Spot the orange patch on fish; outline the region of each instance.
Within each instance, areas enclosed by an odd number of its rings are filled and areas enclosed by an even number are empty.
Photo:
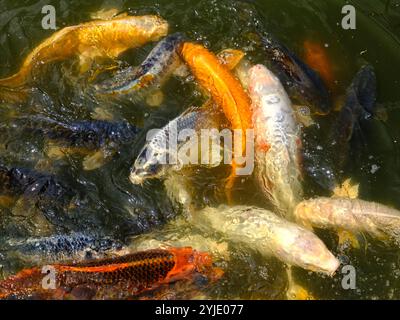
[[[332,69],[332,66],[326,50],[321,44],[309,40],[305,40],[303,44],[305,56],[305,61],[313,70],[318,72],[322,78],[329,87],[333,86],[335,79]]]

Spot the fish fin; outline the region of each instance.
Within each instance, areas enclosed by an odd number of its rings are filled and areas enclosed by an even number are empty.
[[[61,159],[65,157],[67,152],[66,152],[65,148],[59,146],[52,142],[48,142],[45,148],[45,153],[48,158],[57,160]]]
[[[233,49],[225,49],[221,51],[216,55],[219,61],[219,62],[230,70],[233,70],[241,61],[245,55],[244,51]]]
[[[312,117],[311,116],[310,109],[306,106],[298,105],[294,105],[291,107],[293,107],[296,118],[303,126],[307,128],[311,126],[316,124]]]
[[[83,161],[83,169],[86,171],[90,171],[95,170],[101,167],[105,164],[108,157],[108,156],[105,151],[101,149],[92,154],[85,157]]]
[[[1,87],[2,83],[2,80],[0,80],[0,102],[20,103],[25,101],[27,99],[28,93],[27,95],[27,90],[22,89],[22,88],[18,89],[14,89],[3,87]],[[3,81],[6,83],[3,85],[7,85],[6,81]],[[9,86],[12,86],[11,82]]]
[[[90,84],[91,83],[94,82],[99,75],[106,72],[112,72],[120,68],[120,64],[118,63],[114,63],[116,64],[113,64],[99,68],[93,71],[93,73],[89,78],[88,80]]]
[[[94,20],[110,20],[118,18],[120,18],[128,16],[129,15],[125,12],[120,12],[121,9],[113,8],[105,9],[107,8],[103,8],[99,10],[90,14],[90,18]]]
[[[184,78],[188,77],[190,74],[189,68],[184,64],[182,64],[179,66],[174,70],[173,70],[172,74],[177,77]]]
[[[232,192],[233,187],[234,189],[235,181],[237,176],[236,173],[237,164],[233,161],[231,168],[231,172],[227,179],[226,178],[225,189],[225,194],[227,199],[228,205],[233,205]]]
[[[102,107],[96,107],[92,113],[91,114],[92,119],[99,120],[105,120],[110,121],[114,120],[114,115],[108,110]]]
[[[82,74],[83,74],[90,70],[93,60],[91,56],[87,54],[80,54],[79,57],[79,73]]]
[[[349,178],[344,181],[340,186],[336,186],[333,191],[333,197],[346,198],[353,199],[357,199],[359,195],[359,184],[353,184],[351,178]]]
[[[7,208],[11,208],[14,204],[16,201],[15,197],[10,196],[6,195],[0,195],[0,207]]]
[[[355,235],[345,230],[340,229],[340,230],[337,231],[339,239],[338,238],[338,243],[339,247],[346,247],[350,246],[352,248],[356,249],[360,249],[360,245],[359,241]]]
[[[152,91],[146,98],[146,104],[152,107],[158,107],[163,103],[164,99],[164,95],[162,91],[160,90],[154,90],[156,91]]]
[[[354,90],[356,94],[357,98],[365,113],[372,115],[375,113],[375,107],[377,96],[377,88],[376,77],[374,69],[371,65],[364,65],[357,74],[354,79],[351,86]]]
[[[292,268],[289,266],[287,269],[288,284],[288,288],[286,292],[286,296],[288,300],[316,300],[314,296],[305,288],[301,285],[297,284],[293,278],[292,272]]]

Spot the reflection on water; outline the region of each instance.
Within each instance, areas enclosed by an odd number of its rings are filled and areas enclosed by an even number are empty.
[[[123,241],[128,237],[150,232],[144,239],[165,241],[191,235],[194,242],[200,232],[193,227],[172,226],[162,229],[164,224],[179,213],[165,195],[163,184],[159,181],[150,181],[141,186],[133,186],[128,179],[130,165],[144,143],[147,130],[161,127],[191,105],[200,106],[204,100],[191,79],[171,78],[163,87],[164,101],[160,107],[149,107],[144,100],[132,98],[101,99],[90,93],[91,70],[83,76],[78,75],[77,61],[72,59],[44,66],[36,76],[34,88],[26,89],[21,103],[7,98],[0,105],[0,161],[3,166],[29,168],[55,175],[78,194],[74,199],[74,204],[66,209],[70,222],[56,228],[44,227],[44,221],[20,200],[11,207],[2,206],[0,210],[0,246],[11,239],[22,239],[34,236],[48,236],[56,232],[85,231],[113,237]],[[350,1],[357,6],[357,31],[344,31],[340,26],[342,1],[219,1],[215,0],[185,1],[142,1],[106,0],[102,1],[50,1],[56,7],[58,28],[90,20],[90,14],[104,8],[114,8],[132,15],[158,14],[168,20],[173,31],[184,32],[189,39],[199,41],[214,52],[227,48],[239,48],[245,51],[249,60],[255,63],[267,63],[257,33],[272,34],[303,58],[305,54],[303,44],[310,39],[323,45],[329,54],[332,69],[335,76],[332,91],[339,101],[359,67],[366,63],[373,65],[376,70],[378,81],[378,104],[386,119],[369,121],[366,130],[367,152],[360,158],[352,158],[345,174],[361,183],[361,197],[391,205],[400,209],[400,169],[398,140],[400,136],[400,82],[395,66],[400,66],[400,1]],[[14,123],[14,118],[28,115],[38,115],[62,122],[95,119],[111,119],[115,121],[126,121],[144,130],[134,140],[120,146],[113,158],[98,170],[84,171],[83,162],[87,153],[73,153],[54,158],[46,154],[47,138]],[[332,279],[295,269],[296,280],[319,298],[400,298],[400,269],[398,265],[399,250],[390,250],[366,238],[361,250],[338,251],[336,235],[325,232],[319,234],[326,244],[343,263],[355,266],[357,271],[357,290],[343,290],[341,284],[342,274],[338,274]],[[229,259],[222,257],[216,262],[225,270],[225,277],[212,287],[208,295],[215,298],[230,298],[271,299],[284,297],[283,290],[287,285],[285,267],[274,259],[266,259],[248,248],[226,243]],[[0,0],[0,46],[2,53],[0,76],[5,77],[17,71],[26,55],[39,43],[54,31],[41,29],[41,9],[48,1],[20,1]],[[196,168],[191,173],[190,182],[195,190],[195,198],[199,206],[216,205],[223,201],[223,180],[229,172],[226,167],[216,169]],[[245,179],[235,186],[235,203],[268,206],[252,179]],[[127,51],[120,58],[122,65],[139,65],[154,45],[149,44],[141,48]],[[317,129],[310,131],[308,139],[316,145],[323,144],[320,138],[329,126],[334,116],[320,120]],[[1,262],[5,275],[23,267],[20,261],[7,259],[7,253],[0,252]],[[317,195],[324,191],[310,181],[305,187],[307,195]],[[316,152],[314,156],[323,158],[330,155]]]

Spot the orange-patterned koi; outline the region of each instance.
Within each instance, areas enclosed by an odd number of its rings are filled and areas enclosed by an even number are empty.
[[[128,16],[120,17],[110,20],[105,20],[93,21],[77,25],[64,28],[56,32],[44,41],[32,51],[24,61],[20,70],[15,74],[7,78],[0,79],[0,86],[7,87],[16,87],[24,85],[33,77],[32,71],[40,65],[69,58],[75,55],[79,56],[81,64],[81,71],[88,67],[88,62],[98,57],[115,58],[128,49],[141,46],[150,41],[156,41],[168,33],[168,22],[157,16],[149,15],[147,16]]]
[[[317,71],[325,82],[330,88],[334,83],[335,79],[329,57],[325,49],[318,43],[309,40],[305,40],[303,45],[305,50],[305,61],[313,70]]]
[[[198,252],[189,247],[182,248],[157,249],[138,252],[120,257],[103,259],[67,265],[52,265],[46,269],[55,271],[55,289],[47,288],[42,283],[46,275],[38,267],[24,270],[0,283],[0,299],[8,299],[12,298],[21,299],[27,298],[54,299],[117,299],[133,297],[145,291],[157,288],[162,285],[189,278],[193,273],[206,271],[211,268],[212,258],[206,253]]]
[[[252,118],[251,101],[238,79],[235,78],[229,70],[227,66],[222,65],[218,58],[212,53],[202,46],[197,44],[189,43],[184,43],[181,51],[181,55],[183,59],[188,65],[200,85],[209,92],[215,103],[222,108],[227,118],[231,124],[232,129],[238,129],[242,131],[242,156],[246,151],[246,130],[252,128]],[[231,193],[236,175],[236,169],[238,166],[233,159],[231,174],[225,186],[228,199],[230,203]]]

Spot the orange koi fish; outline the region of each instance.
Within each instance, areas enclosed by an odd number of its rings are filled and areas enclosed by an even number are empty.
[[[49,288],[43,285],[46,274],[38,267],[24,270],[13,276],[0,282],[0,299],[27,299],[31,298],[50,299],[118,299],[132,297],[148,290],[154,289],[162,285],[189,278],[193,273],[205,271],[211,267],[212,259],[207,253],[198,252],[189,247],[182,248],[157,249],[138,252],[123,256],[67,265],[50,265],[46,269],[55,272],[55,288]]]
[[[147,16],[126,16],[120,17],[110,20],[98,20],[64,28],[56,32],[44,41],[32,51],[24,61],[20,70],[15,74],[7,78],[0,79],[0,86],[7,87],[17,87],[26,84],[33,76],[32,72],[40,65],[69,58],[75,55],[79,56],[81,64],[81,71],[87,71],[90,62],[98,57],[115,58],[128,49],[141,46],[150,41],[157,41],[168,33],[168,23],[160,17],[149,15]]]
[[[242,156],[246,151],[246,130],[252,128],[252,118],[251,101],[238,79],[235,78],[229,70],[229,66],[223,65],[216,56],[201,45],[190,43],[184,43],[180,54],[189,67],[200,85],[209,92],[214,102],[222,108],[225,115],[231,124],[232,129],[238,129],[242,131]],[[232,166],[232,171],[225,186],[229,202],[236,175],[236,169],[238,166],[233,159]]]
[[[305,51],[305,61],[313,70],[317,71],[328,86],[332,87],[335,79],[334,76],[329,58],[325,49],[318,43],[307,40],[303,44]]]

